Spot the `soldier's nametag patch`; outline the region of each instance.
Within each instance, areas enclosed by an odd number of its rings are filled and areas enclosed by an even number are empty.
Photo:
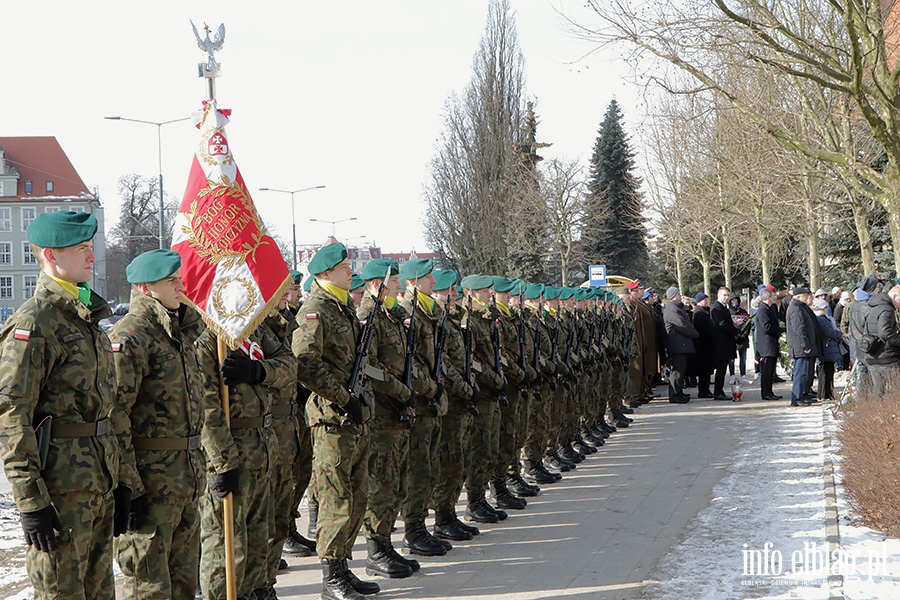
[[[69,334],[62,337],[61,340],[64,343],[69,343],[78,340],[84,339],[84,335],[79,332],[74,332]]]
[[[112,343],[111,345],[113,353],[114,352],[121,352],[122,348],[122,344],[120,343]]]
[[[316,313],[307,313],[306,315],[306,319],[308,320],[312,319],[316,319],[318,318],[318,314]]]
[[[14,333],[14,339],[23,341],[27,341],[30,339],[31,331],[26,329],[15,328]]]

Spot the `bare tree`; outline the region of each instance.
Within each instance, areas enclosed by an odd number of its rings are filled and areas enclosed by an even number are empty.
[[[464,272],[506,273],[510,268],[506,247],[509,208],[516,202],[516,187],[512,183],[517,160],[516,147],[523,121],[524,65],[509,0],[492,0],[489,6],[486,29],[473,62],[472,78],[464,94],[451,96],[446,103],[444,128],[436,155],[431,162],[431,179],[424,192],[428,205],[426,216],[426,237],[447,263]]]
[[[586,189],[584,169],[576,162],[552,159],[542,171],[541,194],[545,203],[545,211],[549,219],[551,234],[551,255],[549,259],[553,270],[559,270],[561,285],[568,285],[574,265],[586,259],[579,242],[584,234]],[[584,273],[587,266],[582,263]]]

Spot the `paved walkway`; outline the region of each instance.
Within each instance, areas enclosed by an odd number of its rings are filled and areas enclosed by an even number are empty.
[[[764,585],[746,581],[743,550],[761,549],[767,540],[786,552],[825,542],[825,516],[821,466],[822,408],[791,409],[787,400],[762,402],[755,384],[739,403],[695,399],[686,405],[674,405],[660,398],[636,411],[634,425],[613,435],[606,445],[558,483],[545,486],[542,494],[501,524],[483,526],[481,535],[471,541],[458,543],[446,557],[421,558],[422,571],[405,580],[376,579],[382,586],[381,598],[551,599],[716,598],[766,597],[786,584],[765,576]],[[314,599],[321,589],[321,570],[315,558],[289,558],[289,570],[280,574],[277,590],[282,599]],[[365,544],[359,537],[350,567],[364,578]],[[401,547],[401,533],[394,535],[394,546]],[[822,597],[828,598],[827,582],[822,584]],[[816,582],[787,584],[814,587]],[[799,463],[790,456],[795,449]]]

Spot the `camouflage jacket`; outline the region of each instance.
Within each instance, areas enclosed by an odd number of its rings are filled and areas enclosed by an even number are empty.
[[[415,322],[415,345],[416,357],[424,371],[430,375],[433,371],[435,359],[436,341],[436,330],[443,314],[443,307],[435,300],[432,313],[428,313],[418,301],[414,316]],[[437,385],[429,375],[427,379],[425,391],[416,390],[423,400],[431,398],[437,393]],[[409,298],[410,294],[404,294],[404,299],[400,304],[409,315],[413,307]]]
[[[263,425],[246,427],[237,425],[236,419],[252,419],[271,420],[272,390],[294,386],[294,364],[289,350],[283,343],[265,334],[261,326],[248,338],[259,345],[265,357],[261,360],[264,370],[264,380],[255,386],[243,383],[228,387],[231,427],[226,423],[220,395],[220,365],[217,335],[210,329],[206,329],[198,340],[197,344],[201,365],[207,378],[206,395],[207,417],[202,436],[202,444],[208,457],[208,473],[221,473],[231,468],[234,458],[221,454],[221,441],[231,437],[239,452],[241,468],[252,470],[268,469],[278,457],[272,427]],[[245,356],[241,350],[232,350],[226,353],[230,356]]]
[[[289,381],[283,385],[269,387],[272,404],[271,410],[273,414],[272,430],[276,437],[279,464],[289,464],[293,462],[300,448],[300,430],[299,419],[303,418],[297,400],[297,382],[296,359],[289,351],[284,358],[291,364],[292,371]],[[282,343],[287,349],[292,342],[292,335],[296,325],[296,319],[287,320],[285,316],[286,308],[284,313],[274,308],[259,327],[264,334]]]
[[[102,297],[92,293],[91,309],[75,299],[50,277],[41,273],[33,296],[8,318],[0,333],[0,454],[20,513],[41,510],[50,504],[49,492],[55,494],[76,491],[104,494],[117,487],[120,475],[120,450],[115,435],[99,435],[92,437],[52,437],[45,465],[42,470],[34,428],[44,417],[52,416],[54,426],[93,423],[114,417],[111,426],[114,434],[122,424],[121,416],[116,419],[113,354],[109,339],[97,323],[112,314]]]
[[[526,306],[526,328],[532,337],[530,341],[529,349],[533,354],[535,343],[534,336],[536,336],[538,328],[540,328],[540,354],[539,363],[545,382],[557,373],[557,366],[551,354],[552,342],[552,325],[548,321],[549,314],[544,310],[542,315],[539,315],[537,307],[531,306]],[[532,366],[534,358],[532,353],[531,362]]]
[[[527,327],[526,327],[524,371],[521,367],[521,351],[519,341],[519,326],[518,312],[510,308],[509,316],[500,311],[498,321],[500,332],[502,355],[505,360],[503,364],[504,368],[504,373],[512,384],[520,385],[525,379],[526,372],[530,383],[536,376],[533,367],[528,364],[528,348]]]
[[[361,326],[352,305],[341,302],[314,282],[311,287],[311,291],[296,317],[298,326],[293,333],[292,348],[297,360],[298,379],[311,393],[306,405],[306,418],[310,427],[322,424],[339,425],[343,417],[334,406],[343,407],[350,399],[348,384],[352,373]],[[372,415],[371,409],[363,404],[363,421],[368,421]]]
[[[412,396],[410,390],[403,382],[405,371],[406,335],[403,322],[409,315],[398,303],[390,310],[383,303],[373,325],[374,328],[369,346],[368,359],[369,364],[384,372],[383,382],[373,378],[369,379],[375,395],[375,413],[395,418]],[[357,310],[357,315],[363,326],[375,305],[374,297],[367,289]],[[427,383],[421,382],[425,375],[414,363],[412,378],[413,389],[418,392],[427,390]]]
[[[122,462],[127,466],[125,483],[130,486],[134,497],[145,492],[152,501],[163,501],[167,498],[198,499],[206,487],[205,461],[201,449],[180,451],[151,449],[135,450],[132,440],[146,438],[186,438],[200,435],[206,414],[205,378],[201,369],[194,344],[205,327],[198,311],[184,304],[175,316],[154,299],[139,292],[132,292],[128,314],[115,324],[110,333],[115,361],[118,398],[128,422],[128,429],[121,434]],[[229,438],[220,441],[222,455],[231,454],[237,461],[237,452]]]
[[[443,382],[445,388],[452,397],[464,400],[470,400],[474,392],[472,388],[465,379],[465,347],[462,329],[463,321],[465,317],[465,309],[455,304],[450,307],[447,322],[447,329],[445,350],[442,362]]]
[[[471,329],[473,344],[473,362],[477,361],[481,367],[476,370],[476,380],[480,389],[496,393],[500,391],[506,382],[504,375],[495,370],[495,360],[493,346],[491,340],[491,330],[492,324],[497,317],[496,311],[487,305],[474,301],[472,305],[472,312],[468,315],[467,326]]]

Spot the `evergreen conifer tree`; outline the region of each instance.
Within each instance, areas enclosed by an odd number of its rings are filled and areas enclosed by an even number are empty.
[[[616,100],[611,100],[605,114],[592,153],[587,218],[585,231],[586,253],[591,264],[606,264],[608,273],[635,278],[645,274],[649,260],[646,242],[646,231],[642,214],[642,196],[639,190],[641,179],[633,174],[634,164],[634,154],[622,125],[622,113]]]

